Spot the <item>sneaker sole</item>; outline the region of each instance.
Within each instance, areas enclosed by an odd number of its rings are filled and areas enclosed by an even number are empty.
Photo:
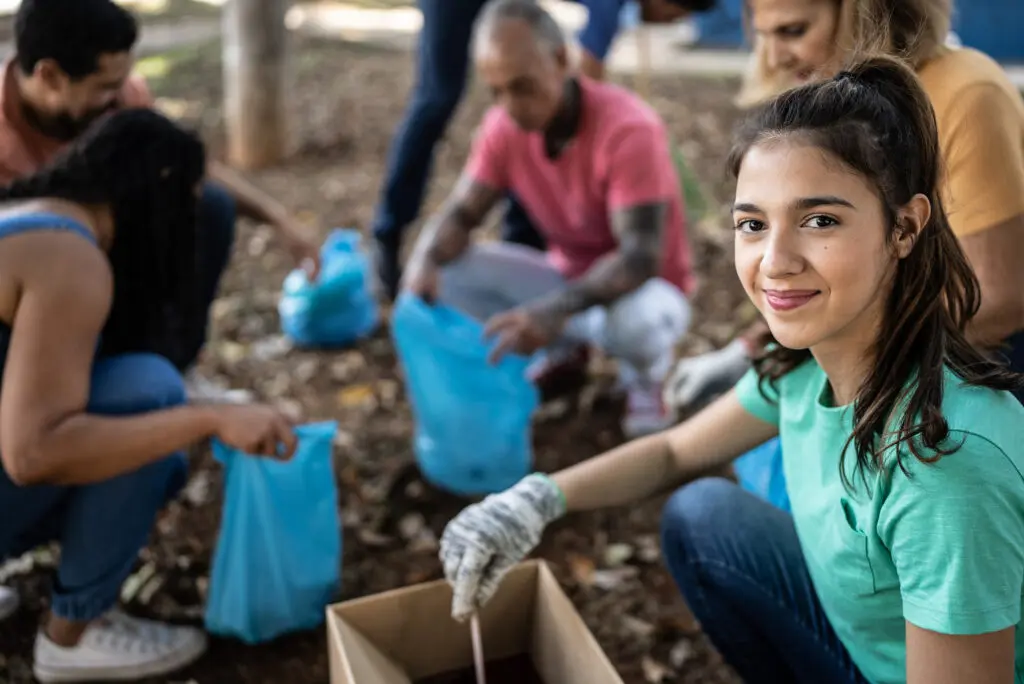
[[[175,653],[160,661],[132,667],[116,668],[79,668],[51,667],[35,665],[33,669],[34,676],[41,684],[122,681],[130,681],[172,673],[191,664],[204,654],[207,648],[207,642],[205,639],[193,648]]]

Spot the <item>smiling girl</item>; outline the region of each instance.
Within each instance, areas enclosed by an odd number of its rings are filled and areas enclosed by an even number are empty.
[[[551,476],[533,474],[510,489],[467,508],[448,525],[441,542],[441,559],[454,591],[453,615],[461,619],[490,598],[506,571],[535,548],[546,525],[570,511],[632,504],[684,483],[665,508],[662,526],[663,551],[671,573],[708,635],[746,682],[1006,684],[1024,679],[1024,636],[1018,636],[1024,579],[1024,410],[1009,392],[1021,380],[970,344],[963,331],[979,306],[979,284],[951,230],[939,194],[940,163],[934,115],[915,75],[895,61],[876,57],[824,82],[790,91],[753,112],[739,130],[730,166],[737,179],[734,213],[736,272],[775,337],[769,352],[734,388],[682,426],[636,441]],[[774,435],[780,435],[794,513],[787,514],[724,479],[698,478]]]
[[[744,0],[744,5],[754,49],[750,68],[737,99],[741,105],[753,105],[790,87],[832,76],[858,51],[897,55],[906,60],[918,75],[937,118],[939,148],[945,172],[941,190],[950,224],[979,279],[982,306],[966,331],[971,342],[991,352],[1003,352],[1015,371],[1024,372],[1024,220],[1024,101],[998,63],[977,50],[947,46],[952,14],[952,0]],[[723,349],[681,360],[666,388],[665,402],[678,409],[699,407],[721,390],[730,387],[751,366],[750,358],[760,352],[759,338],[766,328],[760,323]],[[1016,394],[1024,403],[1024,390]]]

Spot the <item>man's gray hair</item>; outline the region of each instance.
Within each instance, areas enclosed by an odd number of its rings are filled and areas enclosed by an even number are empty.
[[[487,39],[496,26],[504,20],[519,20],[528,25],[537,40],[546,44],[554,51],[566,48],[566,41],[563,31],[553,17],[534,0],[489,0],[477,20],[474,33],[474,43]]]

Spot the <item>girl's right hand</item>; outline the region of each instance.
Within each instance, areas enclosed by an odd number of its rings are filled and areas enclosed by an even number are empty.
[[[555,483],[544,475],[532,474],[504,492],[488,496],[481,502],[467,507],[446,526],[440,542],[440,555],[446,578],[453,588],[452,617],[460,621],[468,617],[493,596],[505,574],[530,553],[538,543],[546,526],[565,513],[564,496]]]
[[[215,436],[226,445],[252,455],[260,455],[288,461],[294,454],[298,441],[293,428],[293,423],[282,412],[268,405],[256,404],[247,405],[218,405],[212,408],[215,412],[216,423]]]

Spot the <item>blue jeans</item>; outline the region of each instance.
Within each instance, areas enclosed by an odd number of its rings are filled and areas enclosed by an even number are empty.
[[[175,453],[139,469],[96,484],[81,486],[38,485],[23,487],[16,486],[0,466],[0,559],[17,556],[41,544],[56,540],[61,546],[60,563],[54,583],[51,607],[55,614],[68,620],[85,621],[97,618],[117,603],[122,583],[130,572],[141,548],[145,545],[159,510],[180,491],[187,478],[187,464],[183,453]],[[185,388],[180,374],[168,360],[152,354],[130,354],[98,360],[93,367],[88,411],[108,415],[133,415],[185,404]]]
[[[674,580],[711,641],[747,684],[866,684],[823,612],[810,578],[791,516],[721,477],[695,481],[676,492],[667,503],[662,517],[662,543],[665,560]]]
[[[104,328],[100,356],[107,356],[141,352],[160,354],[170,359],[179,370],[184,370],[193,365],[206,341],[210,309],[217,294],[221,278],[230,258],[235,236],[236,208],[234,199],[221,186],[206,182],[198,207],[197,226],[197,284],[199,301],[191,315],[199,317],[187,328],[193,332],[188,339],[167,340],[168,348],[156,348],[153,341],[140,339],[135,312],[114,307]],[[175,315],[168,311],[168,321]]]
[[[397,253],[405,227],[416,219],[421,208],[428,178],[432,169],[434,150],[443,135],[463,95],[469,72],[469,48],[474,21],[487,0],[418,0],[423,19],[418,48],[417,76],[413,94],[389,151],[384,185],[372,232],[379,242]],[[544,242],[527,215],[513,197],[506,219],[503,239],[544,250]]]

